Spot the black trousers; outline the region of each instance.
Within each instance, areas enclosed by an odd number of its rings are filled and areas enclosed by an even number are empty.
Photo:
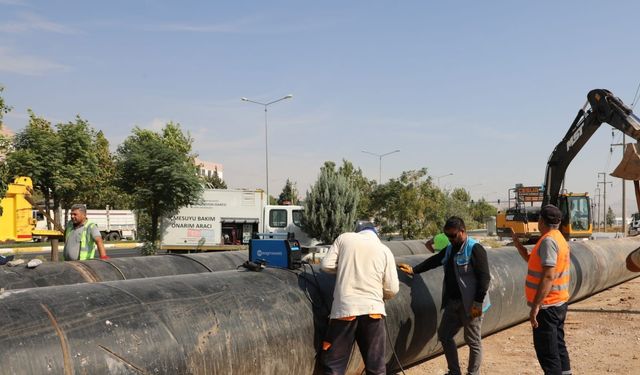
[[[533,335],[534,345],[537,357],[545,375],[562,375],[571,374],[570,362],[564,339],[564,324],[568,307],[566,303],[562,305],[539,310],[537,317],[538,324],[538,328],[533,330]]]
[[[367,375],[382,375],[386,374],[385,358],[385,328],[384,317],[377,319],[372,318],[367,315],[356,316],[354,321],[346,321],[334,319],[330,320],[328,331],[324,341],[323,346],[330,343],[330,347],[322,350],[322,355],[323,371],[325,375],[341,375],[345,373],[353,346],[354,342],[357,342],[361,354],[364,361]]]

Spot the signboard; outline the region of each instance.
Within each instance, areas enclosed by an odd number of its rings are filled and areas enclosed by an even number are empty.
[[[519,202],[541,202],[543,199],[543,191],[540,186],[527,186],[525,187],[518,187],[516,190],[516,197]]]

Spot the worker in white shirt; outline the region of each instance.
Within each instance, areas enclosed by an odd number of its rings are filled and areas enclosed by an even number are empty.
[[[325,374],[330,375],[345,374],[354,341],[358,343],[367,374],[386,375],[385,357],[385,343],[386,335],[384,319],[386,315],[384,301],[390,299],[396,295],[399,289],[398,273],[393,255],[388,247],[381,243],[374,225],[367,221],[357,221],[355,232],[344,233],[337,238],[322,261],[321,268],[324,272],[336,273],[336,279],[328,331],[322,345],[322,362]]]

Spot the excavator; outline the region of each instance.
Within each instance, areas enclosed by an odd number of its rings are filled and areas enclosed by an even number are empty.
[[[604,89],[593,89],[587,95],[587,102],[578,112],[568,131],[552,152],[547,163],[544,183],[540,186],[541,198],[541,206],[526,206],[523,199],[516,193],[514,200],[516,204],[505,211],[498,213],[496,220],[496,230],[499,237],[510,237],[512,232],[530,242],[534,242],[541,236],[537,226],[540,208],[547,204],[553,204],[560,208],[563,214],[560,230],[567,239],[578,238],[589,238],[592,234],[592,216],[590,199],[587,193],[572,193],[563,189],[565,173],[569,165],[602,123],[606,123],[636,140],[640,140],[640,118],[634,115],[633,111],[609,91]],[[634,181],[638,209],[640,212],[640,155],[634,143],[626,149],[622,160],[611,176]]]

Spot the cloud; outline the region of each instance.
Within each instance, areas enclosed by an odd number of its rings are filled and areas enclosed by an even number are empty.
[[[35,56],[21,55],[14,53],[6,48],[0,47],[0,71],[18,74],[33,76],[43,75],[52,71],[60,71],[69,70],[68,66],[49,61],[44,58]]]
[[[31,13],[24,13],[20,15],[18,20],[11,21],[0,24],[0,32],[11,33],[22,33],[36,31],[42,31],[63,34],[73,34],[78,32],[72,28],[46,19],[38,15]]]

